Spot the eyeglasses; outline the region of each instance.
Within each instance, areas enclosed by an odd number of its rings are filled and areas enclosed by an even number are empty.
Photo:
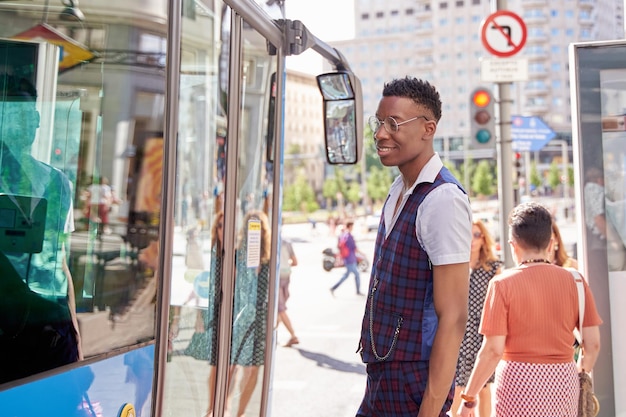
[[[482,238],[482,233],[478,232],[474,232],[473,234],[473,238],[476,239]]]
[[[425,119],[427,121],[431,121],[426,116],[420,115],[402,122],[398,122],[394,117],[388,116],[383,120],[379,120],[376,116],[371,116],[368,121],[369,126],[373,133],[376,133],[380,128],[383,124],[386,131],[391,134],[398,132],[399,126],[421,118]]]

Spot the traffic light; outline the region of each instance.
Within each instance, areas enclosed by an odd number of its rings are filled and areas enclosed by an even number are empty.
[[[515,176],[514,180],[518,182],[522,177],[521,166],[522,168],[521,161],[521,157],[522,157],[521,153],[517,152],[514,155],[514,172]]]
[[[470,123],[471,129],[470,144],[470,148],[477,149],[495,148],[495,108],[493,94],[489,89],[483,88],[477,88],[470,94]]]

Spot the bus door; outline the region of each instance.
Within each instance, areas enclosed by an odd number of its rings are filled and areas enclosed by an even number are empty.
[[[279,205],[273,202],[277,172],[266,147],[274,142],[273,117],[281,112],[277,79],[279,55],[269,55],[267,38],[254,29],[255,22],[246,22],[236,11],[217,1],[214,11],[196,7],[194,18],[183,19],[182,26],[177,159],[176,163],[175,228],[171,277],[170,312],[166,362],[164,373],[162,416],[223,415],[225,409],[234,414],[262,415],[269,375],[266,371],[272,358],[270,293],[275,285],[270,265],[277,238],[273,231]],[[272,22],[276,36],[280,33]]]

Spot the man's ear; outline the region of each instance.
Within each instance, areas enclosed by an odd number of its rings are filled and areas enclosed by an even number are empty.
[[[424,131],[425,133],[423,137],[424,139],[433,140],[436,130],[437,124],[435,120],[428,120],[430,121],[425,121],[424,126]]]

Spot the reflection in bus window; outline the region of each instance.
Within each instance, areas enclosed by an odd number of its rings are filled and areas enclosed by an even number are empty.
[[[36,107],[37,93],[33,84],[27,78],[0,73],[0,204],[2,239],[0,243],[0,270],[2,274],[0,285],[0,383],[23,377],[76,361],[80,356],[78,328],[76,317],[73,283],[65,261],[65,247],[69,233],[73,231],[72,193],[69,179],[60,171],[32,157],[32,147],[41,119]]]

